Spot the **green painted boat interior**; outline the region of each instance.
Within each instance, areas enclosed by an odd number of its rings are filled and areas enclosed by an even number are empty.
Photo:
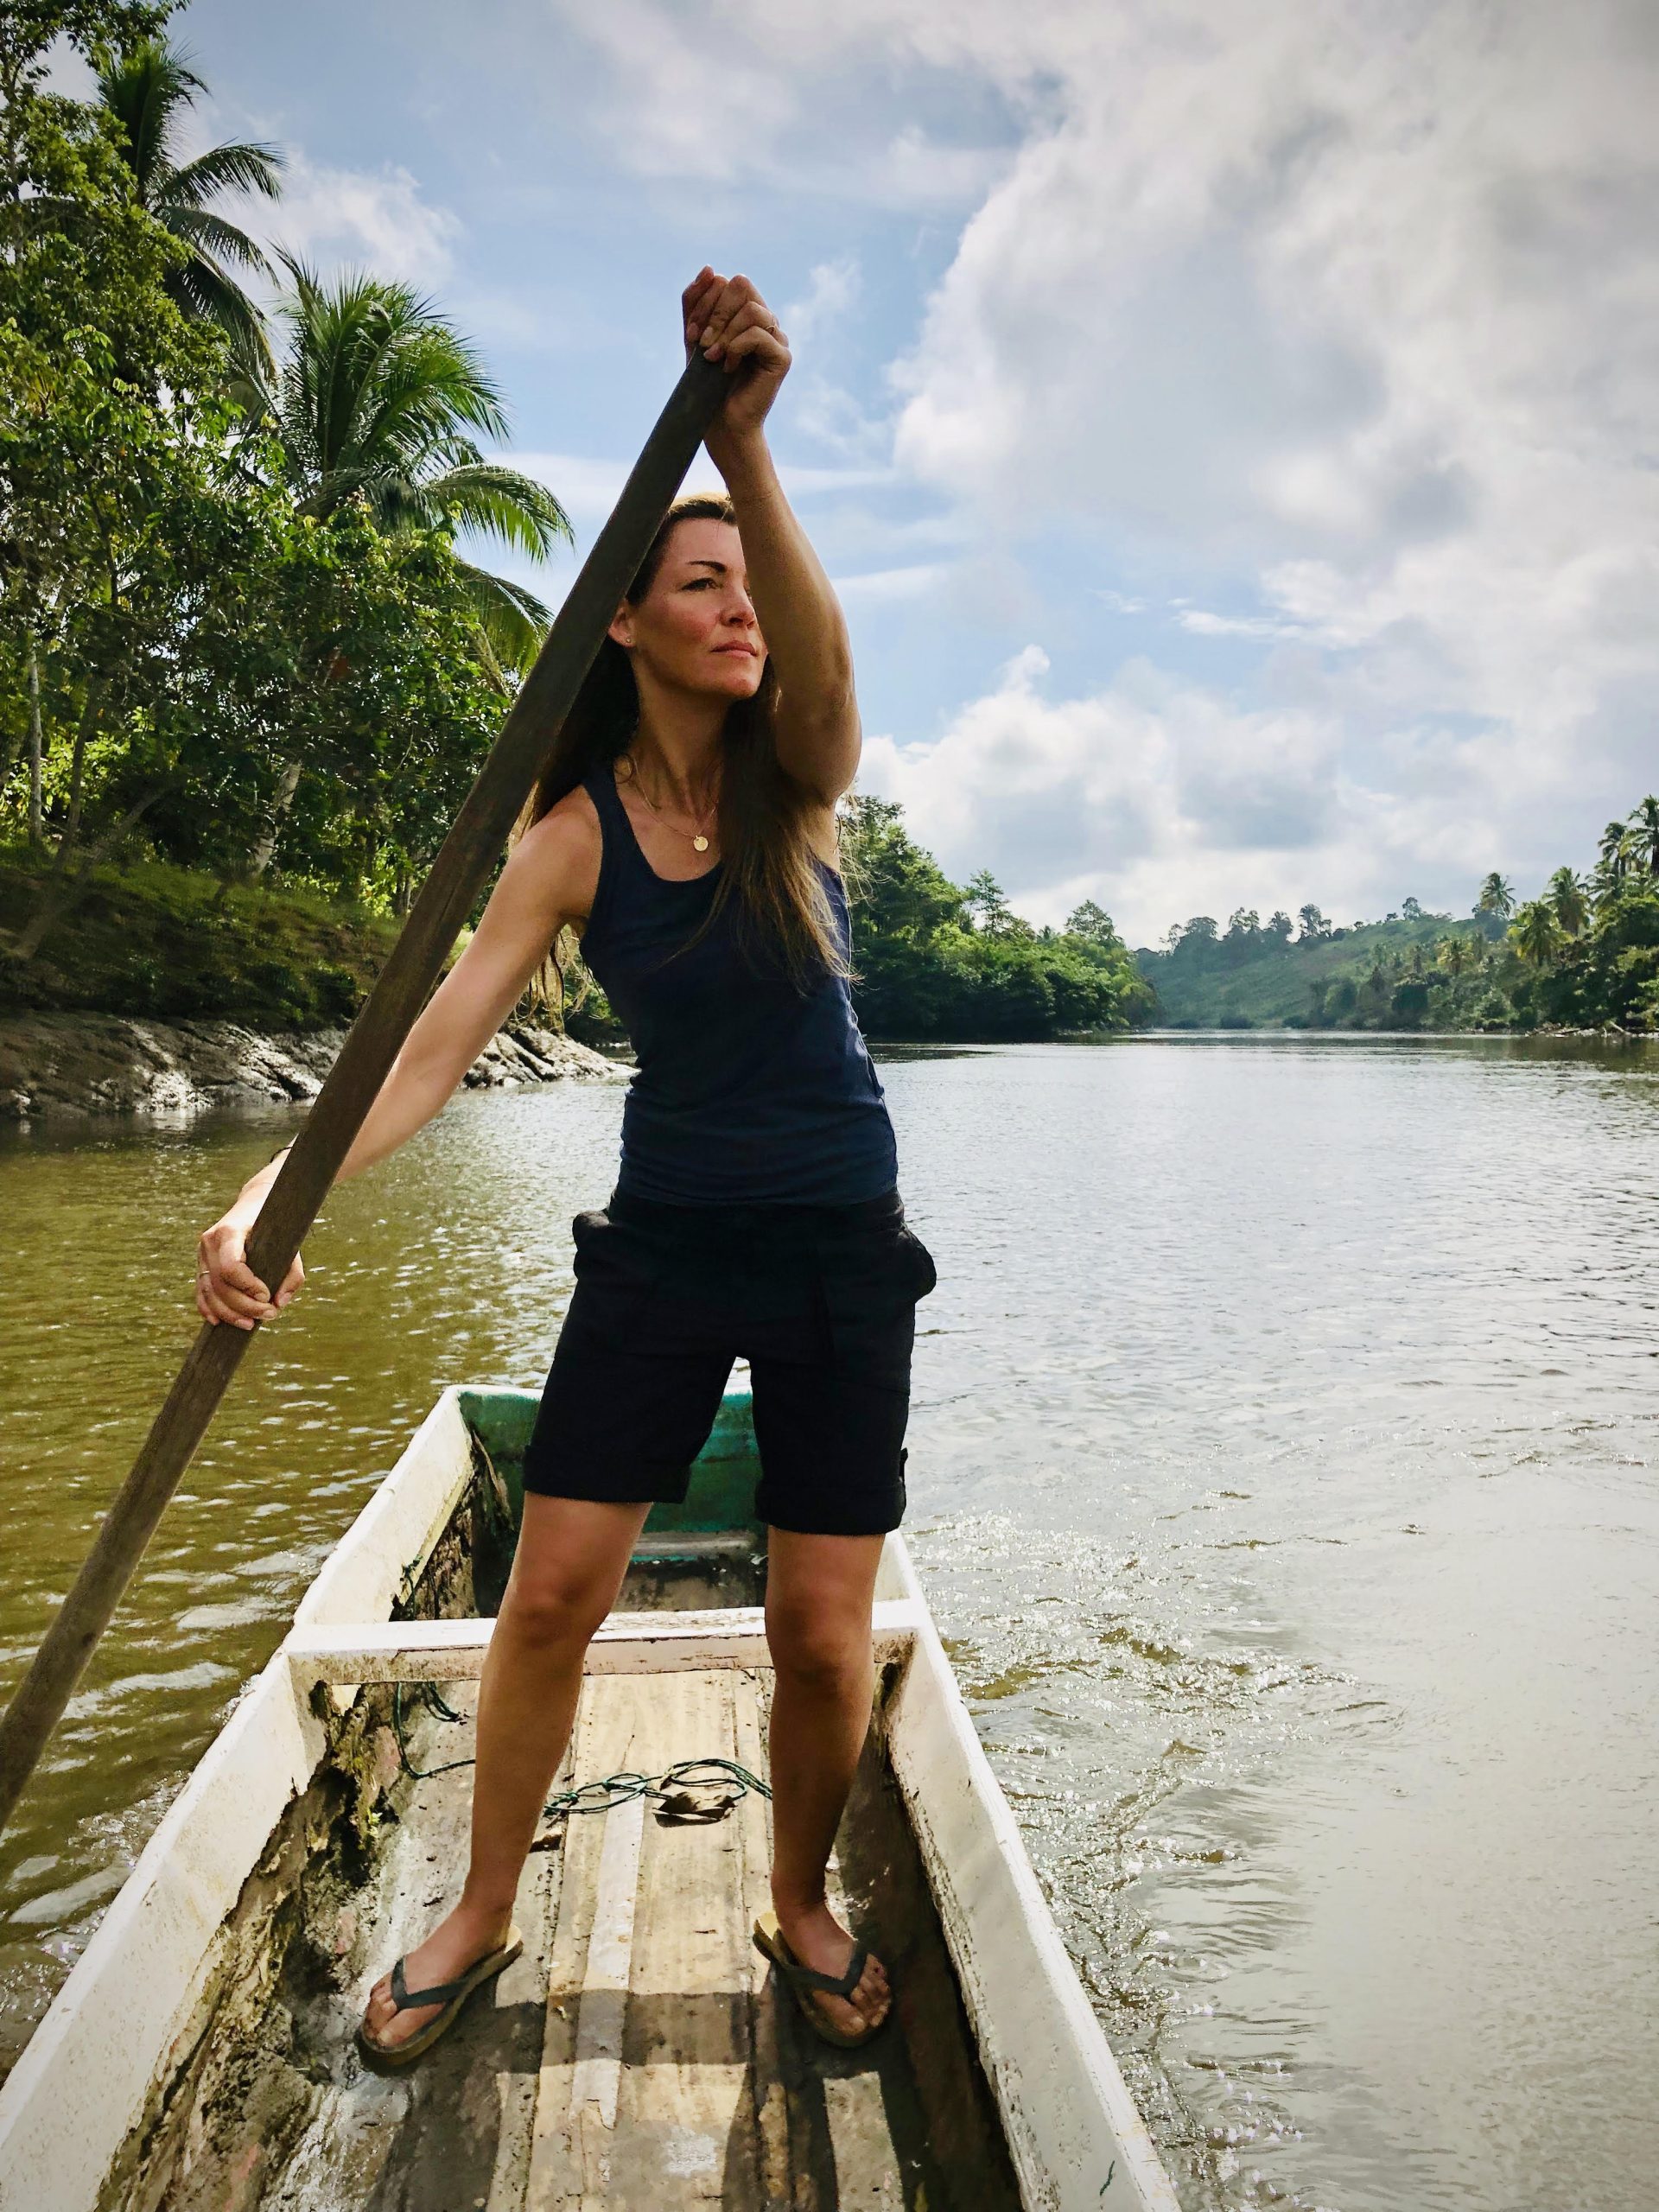
[[[753,1508],[759,1463],[753,1422],[751,1395],[747,1382],[734,1382],[726,1393],[707,1444],[692,1466],[686,1499],[680,1504],[656,1504],[645,1523],[645,1535],[762,1532]],[[508,1489],[516,1517],[522,1512],[524,1459],[541,1398],[538,1391],[467,1387],[459,1395],[463,1417],[486,1452]]]

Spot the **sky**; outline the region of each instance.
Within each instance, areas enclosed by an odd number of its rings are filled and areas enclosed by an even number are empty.
[[[786,486],[837,587],[852,628],[866,737],[861,788],[902,801],[911,829],[958,880],[985,867],[1039,923],[1094,898],[1141,944],[1193,913],[1319,905],[1341,923],[1421,901],[1462,915],[1492,867],[1529,893],[1659,781],[1659,16],[1648,0],[585,0],[194,2],[174,32],[210,86],[200,135],[271,139],[291,156],[284,199],[249,219],[323,270],[351,264],[413,279],[476,340],[512,404],[511,454],[566,502],[584,551],[678,370],[678,291],[702,262],[751,276],[780,314],[796,361],[772,424]],[[575,569],[564,556],[532,582],[556,602]]]

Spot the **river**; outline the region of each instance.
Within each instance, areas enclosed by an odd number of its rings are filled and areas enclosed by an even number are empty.
[[[1087,1986],[1192,2211],[1271,2204],[1347,2212],[1648,2212],[1653,2202],[1650,2101],[1659,2070],[1659,1051],[1584,1044],[1255,1035],[885,1056],[910,1214],[939,1262],[940,1287],[920,1310],[908,1532],[967,1695]],[[612,1086],[464,1095],[400,1156],[334,1194],[308,1247],[310,1287],[249,1359],[0,1853],[0,2066],[12,2059],[241,1684],[272,1650],[304,1586],[447,1381],[539,1382],[570,1284],[569,1216],[609,1187],[620,1097]],[[0,1281],[0,1691],[10,1691],[193,1333],[193,1237],[294,1118],[279,1112],[234,1122],[15,1133],[0,1144],[8,1264]]]

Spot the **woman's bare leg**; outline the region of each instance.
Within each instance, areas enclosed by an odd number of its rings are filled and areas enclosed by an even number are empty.
[[[766,1624],[776,1677],[769,1738],[773,1813],[772,1900],[781,1931],[795,1956],[815,1969],[840,1976],[850,1961],[854,1941],[831,1914],[825,1897],[825,1870],[870,1721],[874,1680],[870,1615],[882,1538],[816,1535],[773,1529],[769,1538]],[[830,2024],[851,2032],[885,2016],[891,2000],[884,1970],[872,1956],[849,2002],[821,1994],[813,1996]]]
[[[457,1906],[404,1962],[410,1990],[444,1984],[500,1943],[510,1926],[517,1886],[542,1808],[568,1743],[577,1703],[587,1644],[612,1607],[649,1506],[607,1504],[529,1494],[507,1589],[487,1652],[480,1683],[469,1870]],[[436,2015],[438,2005],[394,2009],[389,1973],[373,1988],[364,2018],[371,2036],[383,2044],[400,2043]]]

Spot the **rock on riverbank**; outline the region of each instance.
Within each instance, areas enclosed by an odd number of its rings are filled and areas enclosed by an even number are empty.
[[[40,1014],[0,1019],[0,1119],[99,1114],[188,1114],[211,1108],[308,1099],[315,1096],[345,1038],[343,1028],[288,1033],[264,1033],[223,1020],[163,1021],[100,1014]],[[549,1028],[526,1025],[498,1034],[464,1079],[468,1087],[504,1086],[568,1080],[621,1080],[627,1072],[606,1057]]]

